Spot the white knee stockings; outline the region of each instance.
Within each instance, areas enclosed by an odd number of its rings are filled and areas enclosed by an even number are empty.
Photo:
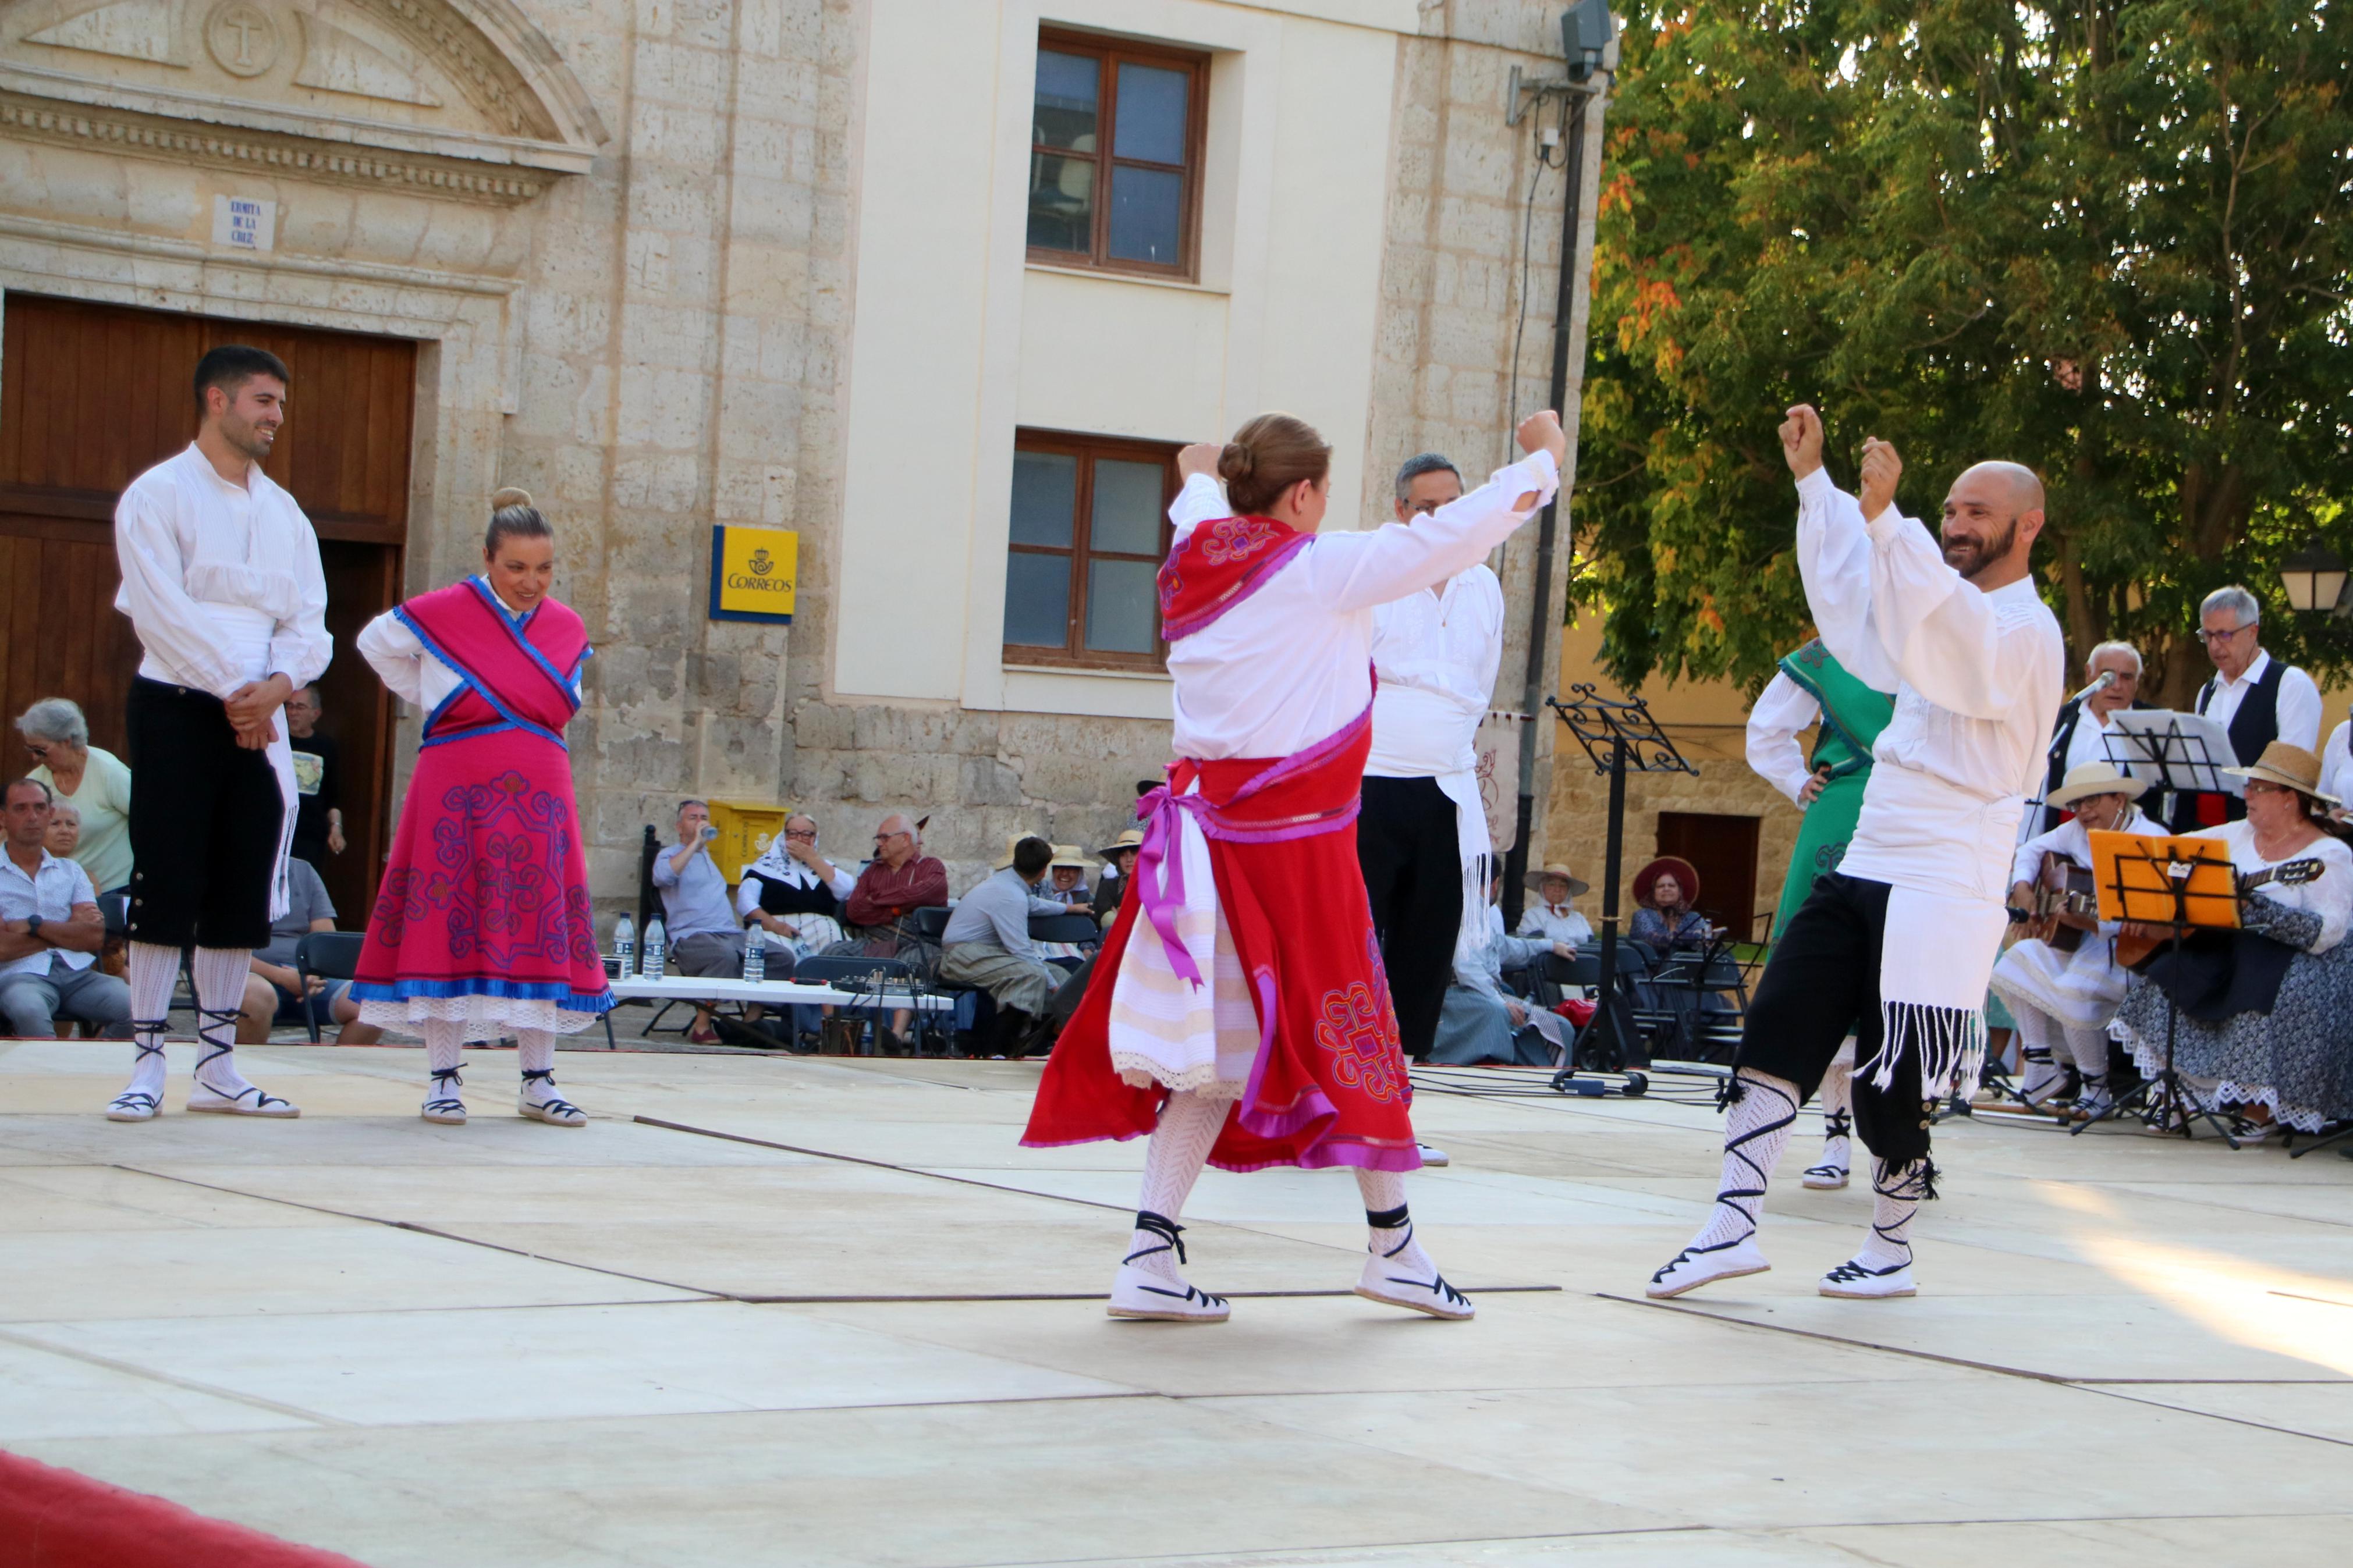
[[[1757,1231],[1762,1201],[1773,1172],[1790,1141],[1799,1102],[1796,1084],[1745,1067],[1736,1071],[1738,1096],[1727,1108],[1726,1134],[1716,1203],[1706,1226],[1692,1244],[1693,1250],[1711,1250],[1738,1242]]]
[[[1177,1268],[1181,1254],[1177,1219],[1230,1109],[1231,1101],[1210,1100],[1193,1090],[1172,1093],[1163,1106],[1157,1125],[1148,1140],[1137,1223],[1124,1261],[1173,1283],[1182,1283]]]

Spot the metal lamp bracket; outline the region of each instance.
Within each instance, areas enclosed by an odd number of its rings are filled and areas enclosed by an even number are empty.
[[[1607,71],[1597,72],[1593,81],[1581,83],[1564,79],[1524,79],[1522,67],[1514,64],[1509,70],[1506,99],[1506,125],[1516,127],[1527,117],[1531,100],[1540,102],[1547,99],[1566,98],[1584,102],[1605,94],[1610,78]]]

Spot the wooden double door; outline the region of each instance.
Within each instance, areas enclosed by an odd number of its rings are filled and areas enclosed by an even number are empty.
[[[335,658],[319,683],[324,715],[319,729],[339,742],[346,849],[320,868],[345,929],[363,928],[389,840],[394,702],[353,647],[359,629],[398,599],[407,520],[417,350],[413,342],[102,305],[10,291],[0,312],[0,688],[12,774],[27,765],[12,722],[37,699],[67,696],[87,713],[93,743],[124,754],[124,698],[141,655],[131,624],[112,605],[120,582],[111,526],[116,500],[131,479],[186,446],[195,432],[193,370],[204,352],[224,343],[247,343],[276,353],[290,371],[287,414],[267,470],[302,506],[319,535]]]

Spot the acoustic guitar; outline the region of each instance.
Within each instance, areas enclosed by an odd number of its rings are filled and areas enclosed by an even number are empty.
[[[2076,952],[2086,933],[2084,928],[2063,922],[2059,918],[2063,913],[2096,919],[2097,897],[2092,871],[2056,851],[2046,851],[2036,878],[2031,901],[2025,910],[2012,910],[2012,920],[2024,922],[2024,938],[2042,941],[2060,952]]]
[[[2235,879],[2237,894],[2242,898],[2268,884],[2288,887],[2306,885],[2316,880],[2325,871],[2325,862],[2316,858],[2287,862],[2261,871],[2238,875]],[[2116,962],[2126,968],[2135,967],[2171,940],[2169,933],[2153,936],[2135,935],[2128,930],[2116,938]]]

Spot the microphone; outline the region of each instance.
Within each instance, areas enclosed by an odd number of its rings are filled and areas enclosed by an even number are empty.
[[[2081,702],[2104,690],[2115,681],[2116,676],[2112,669],[2102,673],[2068,700],[2073,702]]]

